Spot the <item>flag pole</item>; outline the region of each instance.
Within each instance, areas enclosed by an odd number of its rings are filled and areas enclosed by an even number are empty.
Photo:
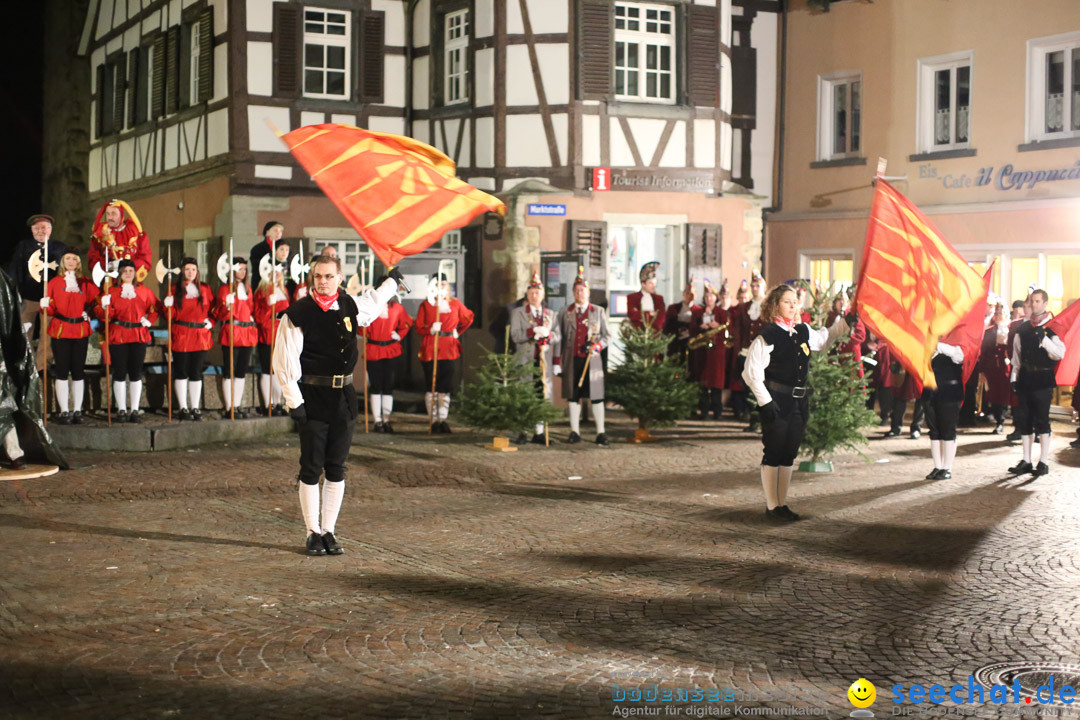
[[[234,348],[235,344],[234,329],[234,309],[236,301],[235,272],[233,257],[233,239],[230,235],[229,256],[229,290],[233,295],[233,302],[229,304],[229,341],[230,345],[229,349],[230,371],[229,381],[230,385],[230,391],[228,396],[231,400],[230,415],[230,420],[235,420],[235,409],[238,399],[233,397],[233,393],[235,390]]]
[[[271,417],[273,408],[272,397],[273,384],[274,380],[273,371],[273,350],[276,339],[276,302],[272,301],[273,296],[277,289],[276,278],[276,241],[271,237],[271,252],[270,256],[271,262],[270,268],[272,292],[268,295],[268,302],[270,306],[271,316],[270,357],[269,369],[270,379],[268,384],[267,409],[267,417]]]
[[[172,423],[173,390],[172,359],[172,340],[171,336],[172,318],[172,308],[167,308],[166,316],[167,322],[167,390],[168,394],[167,409],[167,422]],[[172,295],[171,282],[172,275],[171,256],[171,243],[167,248],[167,260],[169,268],[167,283],[167,297]]]
[[[43,401],[43,410],[42,414],[43,424],[47,428],[49,408],[47,398],[48,376],[48,361],[47,322],[46,307],[40,307],[41,313],[40,319],[41,327],[39,346],[42,351],[43,365],[42,397]],[[42,279],[43,285],[43,296],[48,302],[48,237],[45,238],[43,252],[44,258]]]

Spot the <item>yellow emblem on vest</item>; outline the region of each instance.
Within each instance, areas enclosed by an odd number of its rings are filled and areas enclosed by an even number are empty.
[[[801,349],[804,353],[806,355],[810,355],[810,349],[806,343],[802,343],[801,345]]]
[[[348,317],[344,317],[343,320],[345,326],[347,330],[347,331],[352,332],[353,330],[351,320],[352,319]]]

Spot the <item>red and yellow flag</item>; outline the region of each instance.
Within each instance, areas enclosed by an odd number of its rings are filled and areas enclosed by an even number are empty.
[[[479,214],[490,211],[504,215],[507,209],[501,201],[458,179],[454,162],[435,148],[411,138],[339,124],[320,124],[300,128],[281,136],[293,155],[385,265],[394,266],[404,257],[419,253],[440,239],[447,231],[466,225]]]
[[[944,343],[960,347],[964,355],[962,367],[962,383],[966,386],[978,362],[981,352],[981,347],[986,327],[986,302],[994,266],[993,262],[983,276],[983,281],[986,287],[984,291],[962,320],[948,333],[940,339]]]
[[[1044,325],[1047,329],[1052,330],[1061,337],[1066,347],[1065,357],[1058,364],[1055,376],[1058,386],[1076,386],[1080,373],[1080,301],[1075,301]]]
[[[940,337],[956,327],[973,306],[986,297],[986,286],[983,280],[948,243],[929,219],[910,201],[885,181],[878,178],[871,209],[855,303],[861,319],[877,335],[888,341],[891,351],[905,368],[925,387],[937,388],[930,362]]]

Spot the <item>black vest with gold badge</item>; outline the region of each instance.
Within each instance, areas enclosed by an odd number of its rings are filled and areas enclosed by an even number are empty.
[[[328,377],[352,374],[358,358],[356,314],[357,308],[352,298],[344,292],[338,292],[338,310],[323,311],[310,295],[291,305],[284,313],[294,325],[303,331],[304,339],[300,362],[303,375]],[[342,393],[344,392],[350,418],[356,414],[356,393],[350,381],[339,388],[323,385],[306,384],[301,376],[300,385],[309,418],[328,422],[336,419]]]
[[[791,334],[785,329],[774,323],[769,323],[759,332],[762,339],[772,347],[768,365],[765,370],[766,379],[793,387],[805,386],[808,372],[810,356],[808,325],[801,323],[795,326],[795,332]]]

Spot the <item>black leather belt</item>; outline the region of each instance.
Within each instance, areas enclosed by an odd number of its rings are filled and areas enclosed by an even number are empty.
[[[299,382],[305,384],[323,386],[328,386],[334,388],[342,388],[347,385],[351,385],[353,380],[353,373],[345,375],[321,376],[303,376]]]
[[[431,334],[434,336],[443,337],[453,337],[453,333],[451,332],[444,332],[440,331],[440,332]]]
[[[766,388],[773,392],[784,394],[796,398],[802,398],[812,396],[813,389],[808,387],[796,386],[791,386],[775,381],[766,379],[765,384]]]
[[[252,327],[256,327],[258,323],[251,321],[242,321],[234,320],[231,324],[235,327],[243,328]],[[227,325],[231,323],[226,323]]]
[[[83,317],[75,318],[69,317],[58,313],[54,313],[53,317],[63,322],[73,324],[81,324],[87,321]]]
[[[144,326],[140,323],[132,323],[124,321],[118,320],[111,320],[111,324],[121,327],[134,329],[139,328]]]
[[[179,320],[172,320],[173,324],[193,329],[205,329],[205,322],[199,323],[192,322]]]
[[[368,338],[367,342],[374,345],[383,346],[388,346],[400,342],[397,340],[377,340]]]

